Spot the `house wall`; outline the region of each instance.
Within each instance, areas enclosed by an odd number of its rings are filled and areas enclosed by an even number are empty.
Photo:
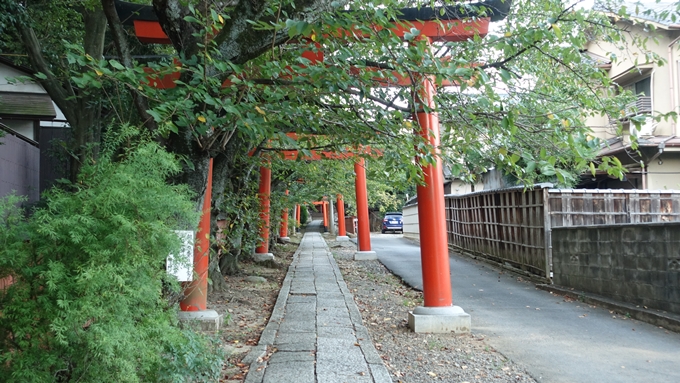
[[[450,190],[445,190],[445,194],[452,194],[456,195],[469,193],[475,191],[480,191],[484,189],[484,183],[478,183],[474,185],[474,191],[473,189],[473,185],[464,182],[460,180],[452,180],[448,187]]]
[[[32,140],[36,140],[35,129],[35,124],[36,124],[34,120],[29,120],[7,119],[0,119],[3,124],[4,125],[27,138]]]
[[[662,160],[662,164],[659,166],[658,159],[650,162],[647,169],[647,188],[654,190],[669,190],[671,189],[680,190],[680,152],[665,152],[658,158]]]
[[[31,82],[26,83],[16,82],[12,85],[8,79],[24,76],[26,76],[26,73],[0,63],[0,91],[13,92],[36,93],[46,93],[44,89],[38,84]]]
[[[633,34],[645,38],[649,38],[646,45],[646,49],[653,52],[662,58],[669,61],[666,65],[660,66],[653,63],[646,64],[645,53],[634,44],[630,35],[625,33],[626,41],[619,45],[626,47],[625,51],[610,43],[599,41],[590,42],[586,47],[587,51],[609,58],[610,52],[615,52],[617,58],[609,71],[609,78],[615,78],[628,72],[633,66],[637,65],[643,68],[650,68],[651,81],[652,109],[664,114],[672,111],[672,98],[678,101],[678,81],[677,70],[680,47],[675,46],[669,59],[668,46],[676,37],[680,36],[680,31],[670,31],[658,28],[654,31],[655,35],[644,30],[642,25],[633,25],[627,22],[618,22],[618,26],[627,30]],[[597,116],[586,119],[586,124],[592,127],[596,136],[603,139],[609,139],[617,136],[615,129],[608,127],[608,118],[604,116]],[[669,136],[674,134],[673,121],[661,121],[656,125],[655,136]],[[620,81],[620,85],[624,85],[633,80],[643,79],[646,75],[637,77],[633,76]],[[673,72],[673,81],[671,81],[671,68]],[[655,36],[659,42],[653,41]]]
[[[36,202],[39,198],[39,172],[40,150],[35,146],[10,134],[7,134],[0,138],[0,198],[14,192],[18,195],[27,196],[29,202]]]
[[[417,240],[420,240],[419,231],[418,208],[418,204],[410,206],[404,207],[402,210],[403,236],[409,238]]]
[[[71,137],[71,133],[70,129],[58,127],[41,127],[39,141],[40,149],[40,193],[53,186],[56,180],[69,177],[68,171],[69,167],[68,159],[70,158],[65,149],[63,142],[68,142]]]

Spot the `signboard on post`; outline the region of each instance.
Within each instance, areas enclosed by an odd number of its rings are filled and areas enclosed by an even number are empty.
[[[174,232],[178,235],[181,241],[181,247],[178,255],[173,254],[169,254],[166,261],[166,269],[168,273],[176,277],[181,282],[188,282],[193,280],[193,268],[194,239],[195,235],[194,231],[186,230],[175,230]]]

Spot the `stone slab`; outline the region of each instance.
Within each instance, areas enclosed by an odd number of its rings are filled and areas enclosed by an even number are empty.
[[[456,306],[443,308],[435,308],[417,307],[413,312],[409,312],[408,317],[408,323],[411,330],[417,333],[447,333],[466,334],[471,332],[471,316]]]
[[[308,352],[316,349],[317,334],[313,332],[305,333],[292,333],[280,332],[274,341],[274,344],[279,351],[302,352],[306,351]]]
[[[273,261],[275,258],[273,254],[274,253],[253,253],[253,259],[257,262]]]
[[[203,310],[201,311],[181,311],[177,314],[180,321],[188,323],[192,326],[196,326],[199,330],[209,332],[218,332],[223,321],[223,315],[219,314],[214,310]]]
[[[360,261],[371,260],[377,260],[378,258],[377,253],[374,251],[356,251],[354,255],[354,260]]]
[[[291,352],[283,351],[279,350],[272,355],[269,360],[269,364],[283,363],[300,362],[315,362],[315,355],[311,352],[307,351]]]

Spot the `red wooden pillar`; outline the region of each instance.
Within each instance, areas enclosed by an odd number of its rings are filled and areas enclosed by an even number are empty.
[[[301,221],[301,216],[300,218],[301,211],[301,207],[298,203],[296,206],[296,213],[297,227],[300,227]]]
[[[260,201],[260,235],[261,241],[255,252],[258,254],[268,254],[270,218],[270,204],[271,182],[271,169],[267,167],[263,166],[260,169],[259,199]]]
[[[322,200],[321,203],[322,208],[323,222],[324,232],[328,232],[328,216],[327,201]]]
[[[355,187],[357,208],[358,226],[358,247],[360,252],[367,251],[371,251],[370,232],[368,209],[367,188],[366,183],[365,160],[362,158],[354,164],[355,176]]]
[[[202,215],[199,224],[199,230],[195,240],[194,255],[194,280],[185,287],[185,297],[180,303],[180,309],[183,311],[199,311],[206,310],[207,306],[207,284],[209,259],[211,206],[213,158],[209,160],[207,183],[202,210]]]
[[[446,234],[442,166],[439,154],[439,123],[437,115],[426,110],[434,110],[434,95],[436,91],[433,78],[422,76],[422,88],[417,90],[414,96],[417,102],[414,119],[419,125],[420,129],[419,133],[433,148],[436,160],[434,164],[421,164],[424,174],[424,184],[417,187],[419,223],[422,266],[424,302],[424,307],[440,307],[452,305],[452,299],[449,262],[449,254]]]
[[[342,194],[337,194],[337,203],[338,225],[338,237],[347,237],[345,222],[344,203]]]
[[[284,208],[282,214],[282,222],[280,230],[279,236],[282,240],[286,240],[289,239],[288,234],[288,208]],[[286,190],[285,194],[288,195],[290,191]]]

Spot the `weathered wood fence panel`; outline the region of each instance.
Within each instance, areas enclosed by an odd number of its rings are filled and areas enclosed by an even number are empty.
[[[448,242],[452,247],[502,263],[509,263],[513,266],[530,273],[545,276],[549,265],[546,261],[544,202],[544,189],[538,188],[524,192],[524,188],[511,188],[507,189],[477,192],[465,195],[446,195]]]
[[[446,195],[447,232],[450,247],[507,265],[550,280],[552,269],[552,249],[551,228],[559,227],[654,222],[680,222],[680,191],[553,189],[551,184],[541,184],[527,191],[522,187],[484,191],[460,195]]]
[[[616,190],[550,189],[549,198],[550,223],[551,227],[563,227],[625,223],[664,222],[671,222],[680,221],[680,191],[674,190],[663,191],[655,190]]]

